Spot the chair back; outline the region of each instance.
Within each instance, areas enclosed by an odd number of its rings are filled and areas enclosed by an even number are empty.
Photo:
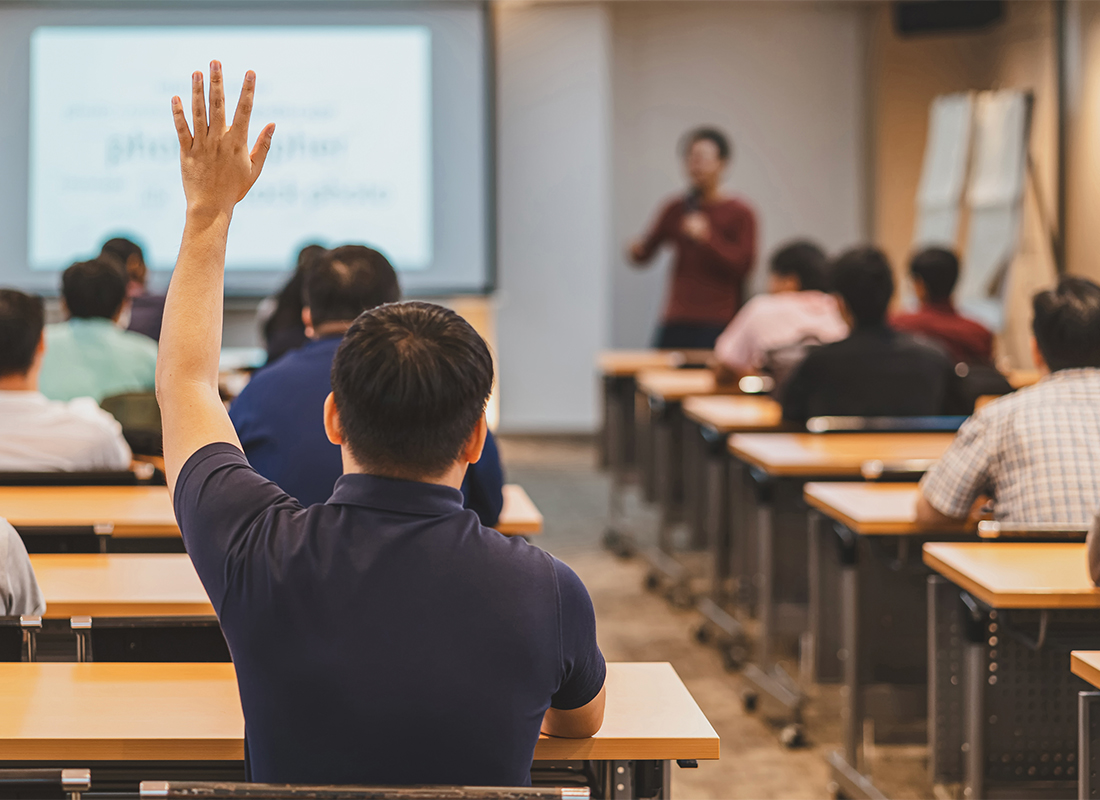
[[[82,793],[89,791],[91,782],[90,769],[69,769],[47,768],[45,769],[0,769],[0,800],[15,798],[22,800],[35,799],[79,800]]]
[[[138,393],[126,393],[104,398],[100,404],[102,408],[115,417],[122,427],[122,432],[133,452],[144,455],[161,455],[163,451],[160,409],[154,392],[142,392]]]
[[[36,658],[36,645],[37,635],[42,626],[41,617],[24,615],[22,616],[0,616],[0,662],[19,662],[24,660],[24,652],[27,660],[33,662]]]
[[[864,480],[871,482],[911,482],[918,481],[936,461],[929,459],[909,459],[897,461],[884,461],[876,459],[863,462],[861,466],[861,475]]]
[[[811,433],[856,432],[887,432],[892,433],[915,432],[956,432],[968,417],[953,415],[948,416],[876,417],[842,416],[822,416],[810,418],[806,424],[806,430]]]
[[[1010,523],[984,520],[978,523],[978,537],[988,540],[1020,540],[1045,541],[1084,542],[1088,532],[1089,523],[1054,524],[1050,523]]]
[[[209,616],[122,617],[93,617],[81,616],[71,618],[70,624],[77,641],[77,660],[104,662],[230,662],[231,656],[216,617]]]
[[[326,786],[209,782],[144,781],[140,785],[140,798],[201,798],[205,800],[351,800],[586,800],[591,796],[588,787],[475,787],[453,786]]]
[[[134,470],[62,472],[0,472],[0,486],[124,486],[148,483],[156,471],[152,464],[146,465],[138,464]]]

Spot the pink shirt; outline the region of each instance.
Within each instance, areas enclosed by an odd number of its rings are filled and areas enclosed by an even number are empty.
[[[801,291],[757,295],[748,301],[717,340],[714,351],[717,360],[731,369],[742,372],[752,371],[762,366],[767,352],[776,348],[796,344],[808,337],[814,337],[823,343],[838,341],[848,336],[848,329],[840,314],[836,300],[831,295],[818,291]]]

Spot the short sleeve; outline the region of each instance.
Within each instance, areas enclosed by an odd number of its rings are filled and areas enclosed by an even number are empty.
[[[7,615],[41,615],[45,613],[46,606],[44,598],[35,576],[25,547],[17,532],[6,520],[0,519],[0,610]]]
[[[995,455],[990,423],[988,414],[979,413],[963,424],[951,444],[938,462],[929,470],[920,483],[921,492],[929,504],[942,514],[957,519],[967,518],[973,504],[979,496],[992,490],[990,468]]]
[[[186,549],[215,608],[219,613],[228,577],[234,570],[234,560],[240,553],[249,551],[249,539],[262,534],[265,523],[270,524],[274,513],[281,511],[293,512],[301,509],[301,505],[277,486],[254,471],[241,450],[229,443],[220,442],[206,445],[192,454],[181,471],[175,486],[174,507]]]
[[[758,297],[748,301],[723,332],[716,341],[714,350],[715,358],[723,365],[733,370],[744,372],[758,367],[757,359],[759,354],[755,333],[755,311],[759,308]]]
[[[561,710],[570,710],[582,707],[593,700],[603,687],[606,675],[605,660],[597,644],[594,610],[589,594],[578,576],[563,563],[554,558],[555,578],[557,583],[560,615],[560,634],[563,670],[563,681],[551,699],[551,707]]]

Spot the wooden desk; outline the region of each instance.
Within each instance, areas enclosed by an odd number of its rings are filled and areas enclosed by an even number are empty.
[[[644,370],[657,369],[672,369],[691,363],[705,364],[712,352],[708,350],[614,350],[601,352],[598,357],[597,364],[600,371],[604,376],[632,376]]]
[[[543,527],[543,516],[522,487],[516,484],[508,484],[503,487],[503,507],[496,528],[501,533],[505,535],[530,535],[541,534]]]
[[[915,433],[841,433],[821,434],[799,433],[734,434],[729,441],[730,452],[741,461],[776,477],[860,477],[863,463],[877,459],[887,464],[939,459],[953,439],[954,433]]]
[[[97,617],[114,616],[213,615],[213,608],[188,556],[184,554],[115,554],[37,554],[30,557],[34,571],[47,603],[46,618],[67,618],[80,615]]]
[[[117,486],[33,487],[0,487],[0,517],[4,517],[16,528],[94,527],[97,533],[109,534],[116,537],[176,537],[180,535],[167,488],[162,486]]]
[[[804,496],[807,504],[834,520],[840,522],[856,534],[868,536],[911,536],[932,532],[962,534],[973,528],[964,524],[948,525],[931,529],[916,522],[916,503],[919,496],[918,484],[912,483],[821,483],[805,483]]]
[[[686,397],[682,404],[684,416],[690,420],[720,433],[727,434],[734,432],[769,430],[773,431],[783,425],[781,405],[769,397],[758,395],[705,395]]]
[[[923,562],[963,589],[993,608],[1012,609],[1100,608],[1100,589],[1094,587],[1088,574],[1086,545],[1082,543],[965,542],[961,543],[930,543],[924,545]]]
[[[708,369],[658,369],[639,372],[635,378],[638,391],[646,396],[666,402],[679,402],[694,395],[733,394],[741,393],[736,383],[719,384],[713,371]]]
[[[233,664],[83,663],[2,663],[0,671],[0,757],[3,761],[86,763],[101,761],[243,761],[243,721]],[[534,760],[628,760],[718,759],[719,738],[670,664],[664,663],[608,663],[605,725],[594,738],[579,740],[539,738]]]
[[[1071,656],[1071,672],[1086,681],[1095,687],[1100,688],[1100,651],[1072,651]]]

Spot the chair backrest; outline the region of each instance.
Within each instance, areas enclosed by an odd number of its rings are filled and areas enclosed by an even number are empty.
[[[861,466],[861,475],[866,481],[881,482],[909,482],[918,481],[936,461],[929,459],[909,459],[897,461],[884,461],[876,459],[864,462]]]
[[[968,417],[962,416],[873,417],[842,416],[822,416],[810,418],[806,424],[806,430],[811,433],[858,432],[956,432]]]
[[[19,662],[24,660],[24,644],[27,661],[36,661],[36,643],[37,633],[42,629],[41,616],[23,616],[0,616],[0,662]]]
[[[140,798],[201,798],[207,800],[306,800],[422,800],[585,800],[591,796],[588,787],[514,787],[409,786],[358,787],[354,786],[321,786],[204,782],[181,782],[145,781],[140,784]]]
[[[137,472],[129,470],[121,471],[44,472],[0,472],[0,486],[119,486],[136,485],[146,482],[152,475],[152,465],[147,465],[151,468],[147,477],[143,479]]]
[[[992,540],[1019,539],[1080,542],[1085,541],[1089,527],[1088,523],[1055,524],[1049,523],[1010,523],[985,520],[978,523],[978,534],[980,538]]]
[[[81,793],[89,791],[91,782],[90,769],[66,769],[48,768],[46,769],[0,769],[0,799],[19,798],[23,800],[34,798],[56,798],[60,800],[72,800],[80,797]]]
[[[77,661],[118,662],[229,662],[232,657],[215,616],[184,616],[103,618],[71,617],[70,624],[77,639]]]
[[[102,408],[112,414],[122,427],[123,434],[134,453],[146,455],[160,455],[162,451],[162,426],[159,406],[154,392],[142,392],[140,393],[127,393],[104,398],[100,404]]]

